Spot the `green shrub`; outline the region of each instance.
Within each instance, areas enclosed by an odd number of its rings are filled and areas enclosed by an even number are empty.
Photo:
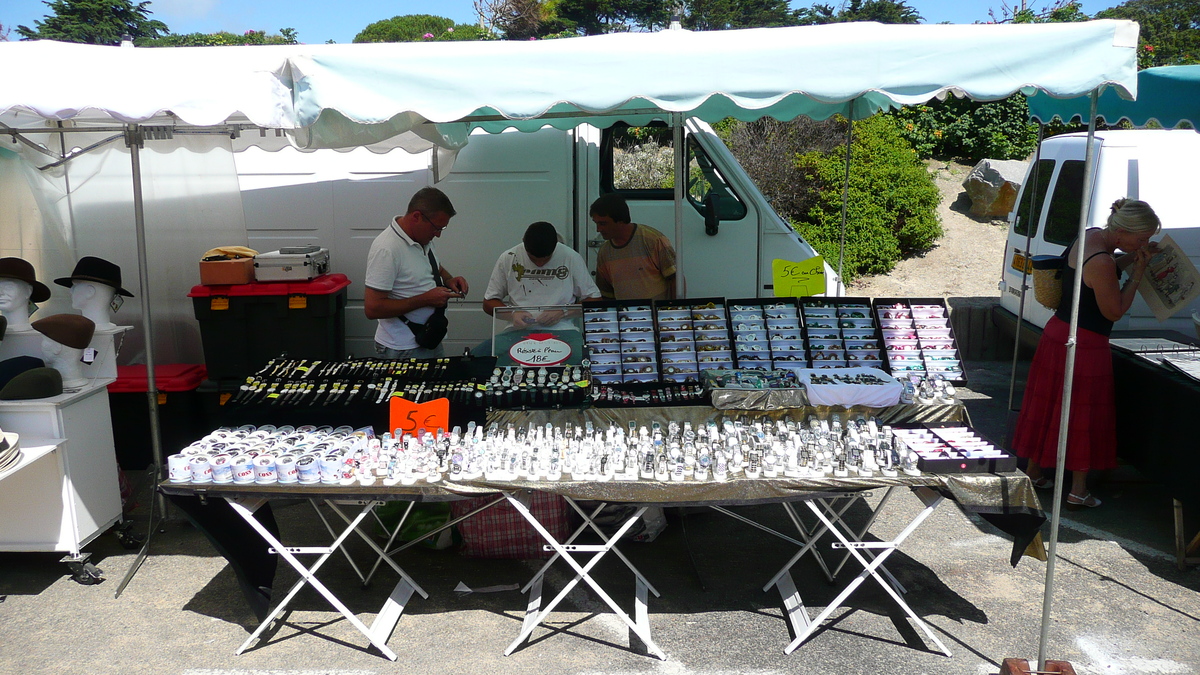
[[[903,138],[894,119],[887,115],[877,115],[865,120],[855,122],[847,202],[847,221],[844,272],[847,281],[864,274],[888,273],[902,257],[929,249],[943,233],[936,208],[940,201],[940,192],[910,144]],[[796,167],[813,187],[811,205],[793,224],[805,239],[836,268],[839,254],[843,189],[846,177],[844,147],[826,151],[812,151],[796,156]]]
[[[906,107],[886,114],[896,120],[902,136],[910,142],[920,157],[959,158],[972,163],[984,158],[999,159],[1025,159],[1036,147],[1037,126],[1028,122],[1028,108],[1024,96],[1019,94],[998,101],[982,102],[950,97],[943,101],[934,100],[926,104]]]

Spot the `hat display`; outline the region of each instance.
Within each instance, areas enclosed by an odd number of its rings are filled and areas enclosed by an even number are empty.
[[[13,378],[0,390],[0,400],[23,400],[47,398],[63,394],[63,382],[61,373],[56,368],[42,367],[26,371]]]
[[[76,280],[100,283],[115,288],[117,294],[127,297],[134,297],[132,293],[121,287],[121,271],[119,266],[109,261],[93,256],[86,256],[79,259],[71,275],[63,278],[55,279],[53,283],[70,288]]]
[[[31,369],[44,367],[45,363],[42,359],[31,356],[18,356],[0,361],[0,388],[2,388],[15,377],[20,374]]]
[[[79,315],[67,314],[59,314],[47,317],[31,323],[32,328],[55,341],[65,346],[77,349],[86,349],[90,343],[95,330],[95,323],[90,319]]]
[[[44,284],[36,280],[36,276],[32,264],[20,258],[12,257],[0,258],[0,278],[20,280],[30,284],[32,288],[31,300],[36,303],[44,302],[50,298],[50,289]]]

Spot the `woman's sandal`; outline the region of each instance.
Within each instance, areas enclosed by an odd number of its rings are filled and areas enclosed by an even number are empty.
[[[1085,508],[1094,508],[1099,506],[1103,503],[1089,492],[1082,497],[1078,496],[1073,493],[1069,494],[1066,500],[1066,505],[1069,510],[1079,510]]]
[[[1054,480],[1044,477],[1039,478],[1031,481],[1033,486],[1037,489],[1049,489],[1053,488],[1054,484]]]

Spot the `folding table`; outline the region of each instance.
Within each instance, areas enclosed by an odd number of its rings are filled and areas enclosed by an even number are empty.
[[[386,645],[414,592],[427,600],[428,594],[392,557],[417,542],[410,542],[391,550],[385,550],[391,546],[411,511],[409,506],[393,529],[385,528],[390,537],[383,548],[360,525],[387,501],[442,501],[461,498],[439,487],[429,486],[359,487],[284,485],[258,486],[252,485],[178,484],[163,483],[159,489],[169,495],[194,495],[225,500],[233,510],[268,547],[268,552],[279,556],[298,573],[299,577],[282,599],[234,653],[240,654],[252,646],[285,611],[304,586],[310,586],[322,596],[384,656],[394,661],[398,656]],[[364,587],[368,585],[380,565],[386,563],[400,578],[369,627],[363,623],[317,576],[318,572],[338,550],[344,555]],[[308,500],[333,540],[326,546],[287,546],[255,517],[254,513],[271,499],[298,499]],[[357,534],[378,557],[366,573],[343,547],[352,534]],[[430,536],[503,500],[499,498],[430,532]],[[325,504],[343,523],[340,530],[320,511],[319,504]],[[311,565],[304,565],[299,556],[318,556]],[[211,537],[220,533],[205,532]],[[225,544],[224,551],[233,549]]]

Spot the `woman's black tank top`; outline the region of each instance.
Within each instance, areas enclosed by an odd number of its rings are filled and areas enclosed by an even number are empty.
[[[1078,321],[1078,327],[1106,336],[1110,335],[1114,323],[1108,320],[1099,309],[1094,290],[1085,284],[1081,284]],[[1070,322],[1071,302],[1071,296],[1074,286],[1076,270],[1068,265],[1064,265],[1062,278],[1063,290],[1063,296],[1055,315],[1064,322]],[[1100,251],[1088,257],[1084,262],[1084,267],[1093,258],[1100,255],[1111,255],[1104,251]],[[1116,274],[1120,279],[1120,270]]]

